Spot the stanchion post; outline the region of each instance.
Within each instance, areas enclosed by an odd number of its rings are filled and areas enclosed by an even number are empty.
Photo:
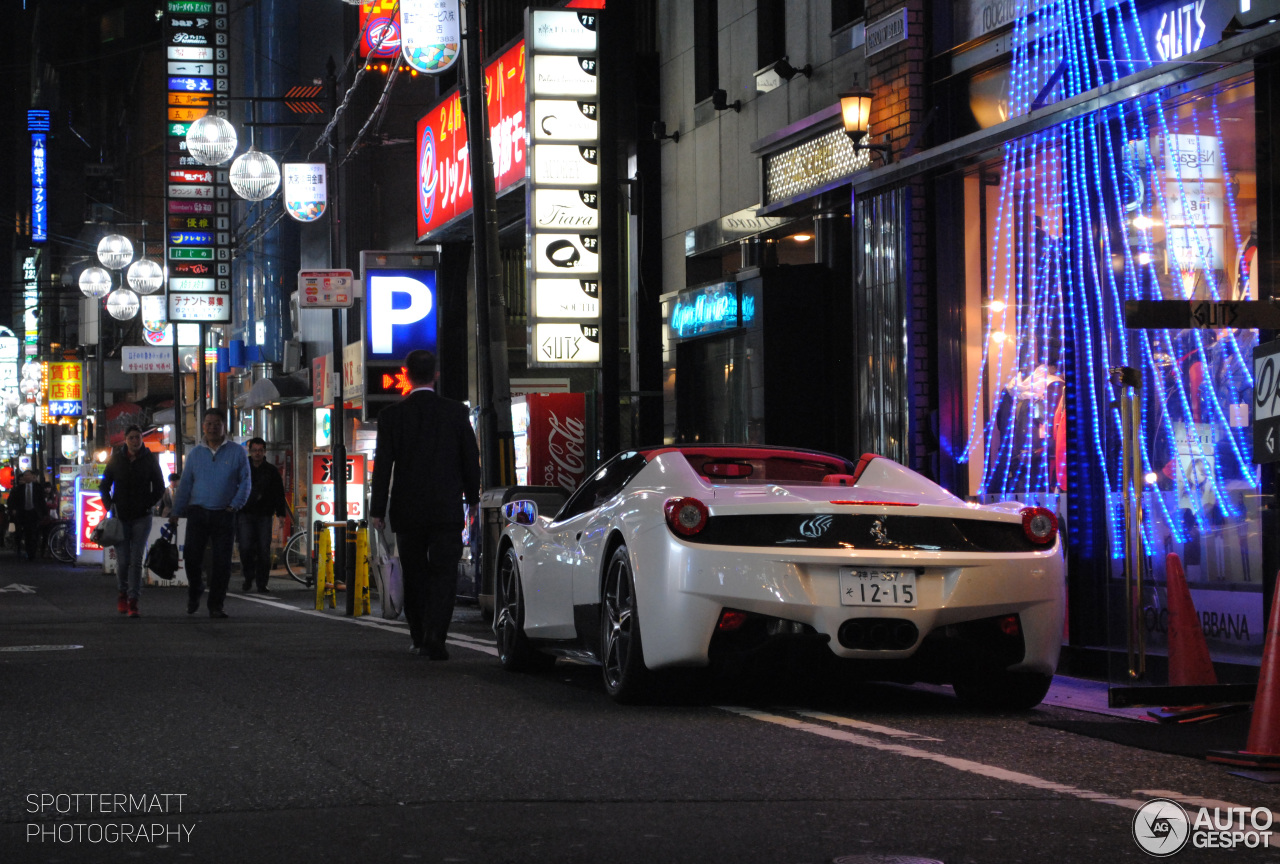
[[[368,529],[366,524],[361,523],[356,532],[355,570],[350,589],[356,597],[354,616],[368,615],[371,611],[369,579],[369,548]]]

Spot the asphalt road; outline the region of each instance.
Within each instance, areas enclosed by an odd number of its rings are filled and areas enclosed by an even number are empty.
[[[792,678],[722,687],[651,707],[617,707],[602,693],[597,668],[561,662],[549,674],[506,674],[495,662],[491,635],[473,608],[459,607],[447,663],[409,655],[405,625],[310,611],[307,593],[286,583],[273,598],[241,595],[234,581],[225,622],[185,613],[185,589],[148,588],[137,621],[116,614],[114,580],[91,569],[24,563],[5,550],[0,562],[0,862],[592,862],[870,862],[900,856],[949,862],[1150,861],[1130,836],[1136,807],[1156,796],[1280,810],[1280,788],[1243,780],[1200,760],[1140,750],[1030,724],[1036,720],[1086,717],[1061,707],[1003,715],[966,710],[944,689],[889,686],[797,687]],[[1170,861],[1274,861],[1274,851],[1185,849]]]

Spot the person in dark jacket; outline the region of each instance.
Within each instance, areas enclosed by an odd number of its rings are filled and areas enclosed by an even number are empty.
[[[396,537],[403,573],[405,615],[412,635],[412,652],[436,661],[449,659],[445,641],[455,602],[457,565],[462,553],[462,527],[479,506],[480,468],[477,442],[465,405],[434,393],[436,362],[432,352],[415,349],[406,356],[406,369],[413,389],[404,400],[381,410],[378,417],[374,474],[370,511],[372,525],[381,532],[387,515]]]
[[[19,481],[9,493],[8,502],[10,517],[16,529],[19,550],[24,550],[29,560],[35,560],[37,553],[41,523],[48,514],[48,485],[40,481],[36,473],[28,470],[22,473]]]
[[[251,489],[248,501],[236,515],[236,531],[244,580],[242,589],[247,591],[256,583],[258,593],[268,592],[270,552],[274,516],[284,517],[292,515],[288,505],[282,480],[278,468],[266,460],[266,443],[260,436],[247,441],[247,452],[250,465]]]
[[[112,454],[100,482],[100,494],[104,508],[108,513],[114,508],[116,517],[124,524],[124,538],[117,546],[118,611],[134,618],[139,617],[138,604],[142,579],[142,564],[150,532],[153,508],[164,493],[165,483],[157,457],[142,444],[142,433],[138,426],[130,425],[125,434],[125,444]]]

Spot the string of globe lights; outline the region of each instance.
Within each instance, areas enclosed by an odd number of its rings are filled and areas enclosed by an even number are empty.
[[[164,270],[157,262],[146,257],[145,221],[143,224],[143,254],[135,261],[133,244],[126,236],[112,233],[104,236],[97,245],[96,254],[99,264],[82,269],[78,279],[79,288],[88,297],[100,299],[105,297],[104,306],[113,318],[123,321],[131,319],[139,312],[141,295],[153,294],[164,285]],[[123,281],[118,285],[112,271],[125,270]]]
[[[188,129],[187,142],[188,150],[193,157],[210,166],[221,165],[234,151],[238,142],[234,126],[223,118],[206,115],[198,120]],[[315,155],[328,144],[333,132],[369,68],[368,64],[355,64],[355,75],[333,115],[302,161],[311,162]],[[375,121],[384,114],[400,68],[398,64],[387,79],[377,102],[372,109],[367,120],[354,137],[345,154],[338,163],[338,168],[347,163],[358,150],[364,137]],[[253,225],[239,240],[237,247],[246,247],[269,232],[283,219],[287,211],[282,207],[273,220],[258,229]],[[373,23],[372,18],[355,40],[344,63],[344,70],[352,66],[368,29]],[[376,52],[393,33],[392,28],[383,28],[373,39],[371,51]],[[216,162],[204,162],[195,150],[203,146],[210,148],[209,158],[223,157]],[[399,12],[400,2],[395,0],[386,12],[392,19]],[[259,198],[253,198],[236,190],[238,195],[249,200],[262,200],[274,193],[273,187]],[[347,4],[360,6],[372,4],[376,0],[344,0]],[[271,213],[267,210],[254,225],[260,225]],[[236,188],[235,169],[233,164],[230,182]],[[246,166],[247,173],[257,170],[252,166]],[[264,171],[271,170],[263,166]]]

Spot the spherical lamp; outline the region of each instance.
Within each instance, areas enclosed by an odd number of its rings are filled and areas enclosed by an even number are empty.
[[[111,234],[102,238],[97,247],[97,257],[104,267],[114,270],[124,268],[133,258],[133,247],[128,238],[118,234]]]
[[[39,394],[41,388],[39,380],[23,379],[19,385],[19,390],[22,395],[29,397],[34,397]]]
[[[239,197],[252,201],[260,201],[272,195],[278,188],[280,181],[280,172],[277,164],[270,156],[252,148],[235,160],[230,167],[229,178],[231,186]]]
[[[78,281],[81,290],[87,297],[99,298],[104,297],[112,288],[112,279],[110,273],[101,267],[89,267],[81,272]]]
[[[238,143],[237,135],[234,126],[224,118],[209,113],[193,122],[188,129],[186,140],[188,153],[198,161],[206,165],[219,165],[227,161],[234,153]]]
[[[132,318],[139,312],[140,302],[138,295],[132,290],[128,288],[119,288],[111,293],[106,300],[107,309],[110,315],[118,320],[128,320]]]
[[[130,265],[125,277],[130,287],[139,294],[149,295],[160,289],[163,283],[164,274],[158,263],[146,258],[141,258]]]
[[[17,415],[20,420],[25,421],[29,421],[34,418],[36,411],[36,406],[30,402],[24,402],[17,408]]]

